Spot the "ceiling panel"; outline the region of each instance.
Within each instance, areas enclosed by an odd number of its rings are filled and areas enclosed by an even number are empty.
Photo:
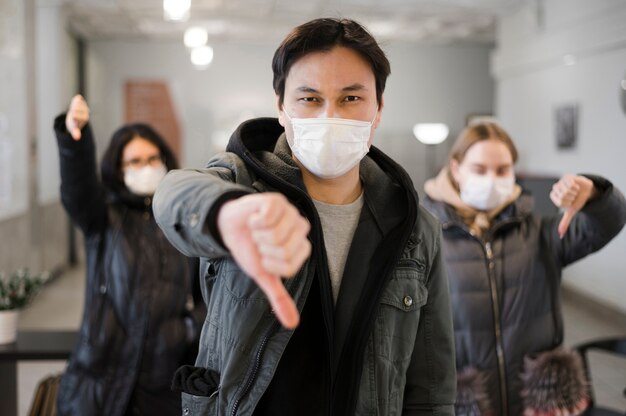
[[[65,0],[67,9],[71,16],[73,30],[87,38],[110,38],[165,37],[180,38],[186,27],[194,25],[205,26],[212,35],[227,39],[258,39],[281,37],[295,25],[316,17],[328,16],[354,18],[364,23],[377,36],[387,39],[429,43],[446,42],[493,42],[496,16],[509,12],[528,0],[309,0],[305,1],[283,0],[192,0],[190,19],[186,22],[170,22],[163,19],[162,0]]]

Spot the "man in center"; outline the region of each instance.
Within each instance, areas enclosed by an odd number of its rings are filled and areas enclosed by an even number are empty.
[[[406,171],[371,144],[384,107],[383,93],[391,65],[373,37],[359,23],[344,19],[317,19],[294,28],[278,48],[272,62],[278,117],[255,119],[242,123],[232,136],[225,152],[212,157],[205,169],[172,171],[161,183],[154,198],[155,218],[174,246],[187,255],[202,257],[201,281],[208,310],[195,367],[180,368],[173,385],[183,392],[183,410],[192,415],[452,415],[455,392],[455,361],[448,287],[440,250],[440,231],[437,221],[419,206],[418,196]]]

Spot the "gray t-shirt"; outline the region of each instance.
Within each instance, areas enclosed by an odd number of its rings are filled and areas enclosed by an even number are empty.
[[[353,237],[357,227],[364,201],[363,193],[352,203],[345,205],[339,205],[329,204],[314,200],[321,222],[327,254],[333,297],[336,304],[346,261]]]

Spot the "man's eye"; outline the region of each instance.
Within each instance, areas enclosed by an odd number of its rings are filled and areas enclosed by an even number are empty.
[[[317,97],[303,97],[299,100],[306,102],[316,102],[318,101]]]
[[[343,99],[346,101],[350,102],[359,101],[360,99],[360,97],[356,96],[347,96]]]

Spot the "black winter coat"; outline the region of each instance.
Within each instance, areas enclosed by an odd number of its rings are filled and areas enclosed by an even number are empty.
[[[65,128],[62,114],[55,121],[55,131],[59,147],[61,171],[61,194],[63,205],[74,222],[82,230],[85,239],[87,279],[84,310],[78,340],[61,383],[58,398],[59,415],[92,416],[96,415],[119,416],[136,412],[147,415],[181,415],[180,395],[170,390],[173,374],[180,365],[193,363],[197,349],[197,341],[206,310],[197,283],[197,261],[192,261],[172,247],[154,221],[150,198],[139,197],[130,193],[108,194],[96,176],[95,147],[90,125],[83,127],[81,141],[74,141]]]
[[[563,332],[558,288],[561,280],[561,272],[564,267],[598,250],[616,236],[626,221],[626,202],[622,194],[607,181],[598,177],[588,176],[602,195],[588,203],[574,218],[564,238],[560,240],[557,229],[561,216],[542,217],[532,214],[533,201],[530,195],[524,194],[495,218],[490,229],[481,239],[474,237],[451,206],[428,198],[424,205],[443,222],[443,253],[449,277],[454,324],[457,370],[473,367],[487,375],[487,394],[495,416],[518,416],[523,414],[523,405],[520,393],[522,388],[520,376],[525,355],[552,349],[562,342]]]

